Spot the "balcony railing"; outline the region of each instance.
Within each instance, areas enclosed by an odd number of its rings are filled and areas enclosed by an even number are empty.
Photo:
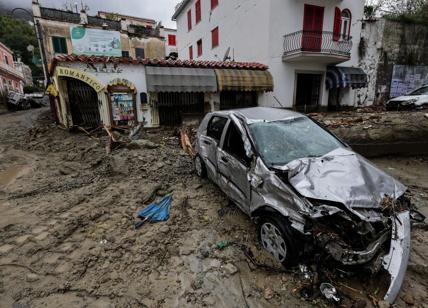
[[[343,57],[350,57],[350,53],[352,48],[352,37],[347,35],[343,36],[332,32],[324,31],[310,31],[302,30],[284,36],[284,56],[288,56],[294,54],[302,52],[317,53],[331,55],[335,55]]]
[[[22,79],[24,78],[23,74],[18,70],[15,68],[11,66],[6,64],[6,63],[0,61],[0,70],[1,70],[15,77],[15,78]]]

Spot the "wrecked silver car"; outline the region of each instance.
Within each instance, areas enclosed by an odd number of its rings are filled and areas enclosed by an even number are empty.
[[[383,269],[389,273],[391,281],[384,299],[393,304],[401,287],[408,263],[410,247],[411,207],[409,199],[405,195],[406,187],[353,151],[344,143],[305,115],[282,109],[256,107],[252,108],[210,113],[204,118],[197,133],[195,165],[196,173],[201,177],[207,177],[219,186],[224,193],[244,212],[256,220],[261,245],[285,266],[292,265],[315,249],[324,251],[335,262],[344,266],[361,266],[369,268],[373,274]]]

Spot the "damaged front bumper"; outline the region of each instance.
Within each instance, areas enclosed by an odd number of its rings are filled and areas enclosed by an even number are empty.
[[[380,258],[375,258],[385,247],[388,240],[390,239],[389,252],[381,258],[382,264],[379,264],[390,274],[390,284],[386,293],[384,300],[392,304],[397,297],[404,279],[407,268],[410,253],[411,233],[411,218],[410,211],[405,211],[395,215],[392,219],[391,229],[385,232],[363,250],[353,250],[342,244],[340,240],[330,237],[327,233],[317,234],[317,242],[322,245],[332,258],[345,265],[362,265],[371,262],[378,263],[374,261]]]
[[[399,214],[397,214],[393,221],[392,228],[392,235],[390,249],[389,253],[383,257],[383,262],[382,264],[385,270],[387,270],[391,277],[391,282],[387,292],[384,298],[384,300],[392,304],[398,295],[406,273],[410,254],[411,238],[411,225],[410,212],[406,211]]]

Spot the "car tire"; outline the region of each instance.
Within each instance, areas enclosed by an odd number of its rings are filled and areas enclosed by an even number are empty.
[[[297,264],[301,251],[300,246],[293,234],[294,233],[290,224],[286,218],[278,213],[277,215],[271,214],[260,217],[258,228],[258,235],[261,246],[285,267],[289,267]]]
[[[207,174],[206,168],[205,164],[202,159],[199,155],[197,155],[194,160],[194,166],[195,172],[198,176],[198,177],[202,178],[206,178]]]

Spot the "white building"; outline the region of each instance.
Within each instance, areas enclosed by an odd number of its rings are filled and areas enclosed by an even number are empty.
[[[307,111],[320,107],[335,107],[339,100],[341,105],[354,105],[356,93],[353,89],[366,86],[366,77],[363,71],[355,68],[358,64],[358,50],[364,6],[364,0],[203,0],[183,0],[177,7],[172,19],[177,21],[177,46],[180,59],[215,60],[229,59],[233,61],[258,62],[268,65],[274,79],[274,91],[262,95],[259,100],[259,105],[291,107],[301,110]],[[337,70],[336,65],[342,68]]]

